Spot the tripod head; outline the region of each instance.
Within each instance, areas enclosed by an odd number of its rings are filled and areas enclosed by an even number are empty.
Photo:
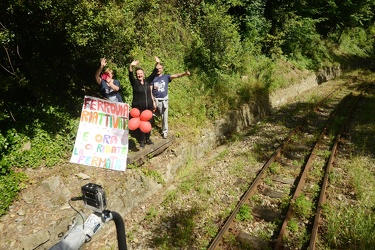
[[[90,241],[95,233],[103,226],[103,224],[111,220],[115,222],[117,234],[117,238],[119,250],[125,250],[127,249],[124,223],[122,217],[118,213],[111,211],[105,209],[107,205],[105,192],[101,186],[93,183],[89,183],[81,187],[82,197],[77,197],[71,198],[71,201],[83,200],[85,207],[94,211],[84,222],[83,224],[73,224],[69,231],[64,235],[58,243],[53,246],[50,250],[78,250],[85,243]]]

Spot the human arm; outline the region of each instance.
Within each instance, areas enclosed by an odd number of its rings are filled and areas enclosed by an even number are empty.
[[[100,64],[101,64],[99,68],[97,70],[95,74],[95,79],[98,84],[101,84],[101,80],[102,80],[100,76],[101,73],[103,69],[106,66],[107,62],[106,64],[106,60],[105,58],[101,58],[100,60]]]
[[[129,66],[129,80],[132,86],[136,83],[136,81],[133,71],[133,67],[137,65],[138,65],[139,61],[138,60],[134,60]]]
[[[113,91],[118,92],[120,89],[120,82],[118,80],[110,79],[107,83],[107,84]]]
[[[190,74],[190,72],[188,71],[186,71],[182,73],[178,73],[170,75],[170,80],[174,80],[173,79],[185,76],[189,76]]]
[[[157,64],[160,64],[161,60],[160,62],[160,59],[156,56],[154,57]]]
[[[155,112],[157,107],[156,105],[156,101],[154,96],[153,93],[153,85],[150,86],[151,95],[153,103],[153,112]]]
[[[132,62],[129,67],[129,72],[133,72],[133,67],[139,64],[139,60],[136,60],[132,61]]]
[[[155,60],[156,62],[155,67],[153,71],[145,80],[147,82],[151,83],[156,76],[157,76],[158,70],[156,67],[159,63],[160,65],[160,59],[156,56],[155,55]]]

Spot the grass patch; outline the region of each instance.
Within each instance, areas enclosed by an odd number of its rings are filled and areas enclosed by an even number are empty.
[[[177,197],[177,190],[174,189],[168,192],[168,193],[165,197],[162,203],[163,206],[170,206]]]
[[[375,216],[374,212],[375,208],[375,173],[374,144],[369,142],[375,140],[375,117],[370,110],[374,110],[375,106],[375,101],[374,94],[368,94],[360,105],[360,109],[356,113],[356,119],[351,130],[351,146],[350,159],[341,159],[336,165],[340,169],[335,169],[330,174],[330,183],[335,186],[343,187],[344,191],[341,195],[339,199],[333,199],[324,206],[323,213],[326,220],[325,227],[325,231],[322,237],[324,238],[324,248],[335,249],[373,249],[375,245]],[[363,79],[368,82],[373,82],[374,79]]]
[[[303,194],[301,194],[295,201],[292,205],[294,209],[293,210],[294,213],[301,218],[307,218],[311,216],[312,215],[313,203]]]
[[[146,167],[145,167],[141,169],[142,173],[146,176],[154,180],[158,183],[161,184],[165,184],[165,181],[160,173],[155,170],[149,169]]]
[[[279,174],[281,170],[281,167],[279,163],[278,162],[274,162],[269,166],[268,171],[272,174]]]
[[[250,206],[247,204],[243,204],[240,208],[236,216],[236,219],[240,221],[251,221],[253,218],[252,214],[252,210]]]
[[[145,219],[146,220],[150,222],[152,222],[157,216],[158,215],[158,211],[155,207],[151,207],[147,213]]]
[[[287,227],[287,231],[288,230],[294,233],[298,232],[299,226],[298,227],[298,222],[292,218],[293,219],[289,220]]]
[[[27,176],[23,173],[16,173],[12,173],[7,175],[0,175],[0,190],[6,190],[6,192],[1,192],[0,197],[1,202],[0,205],[0,215],[3,215],[7,213],[8,209],[8,208],[12,203],[14,199],[18,196],[18,192],[22,189],[22,185],[21,185],[27,178]]]
[[[153,233],[155,236],[153,240],[153,245],[158,249],[181,249],[194,243],[196,240],[194,236],[193,231],[196,226],[196,217],[199,216],[200,209],[196,207],[193,207],[189,209],[184,209],[178,210],[170,216],[161,219],[163,224],[169,224],[170,226],[164,232],[157,227]]]
[[[332,249],[351,249],[349,248],[358,249],[372,249],[375,244],[375,216],[372,209],[366,208],[359,206],[352,207],[342,203],[340,206],[330,207],[325,209],[326,216],[328,217],[327,226],[327,230],[324,235],[326,242],[326,246]]]
[[[242,159],[239,159],[235,161],[231,167],[229,171],[230,174],[237,176],[241,176],[242,172],[243,173],[245,166],[246,162]]]

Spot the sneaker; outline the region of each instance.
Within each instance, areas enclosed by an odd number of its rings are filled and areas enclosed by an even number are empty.
[[[140,147],[143,148],[145,148],[145,142],[143,141],[140,142]]]
[[[146,139],[146,144],[151,145],[155,144],[149,139],[147,141]]]
[[[163,139],[167,139],[167,134],[163,134]]]

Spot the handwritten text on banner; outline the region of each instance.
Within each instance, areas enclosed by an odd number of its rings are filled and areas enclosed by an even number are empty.
[[[72,155],[70,162],[84,165],[123,171],[126,171],[126,162],[128,151],[128,134],[129,108],[129,104],[109,101],[94,97],[85,96],[84,102],[80,119],[80,122]]]

